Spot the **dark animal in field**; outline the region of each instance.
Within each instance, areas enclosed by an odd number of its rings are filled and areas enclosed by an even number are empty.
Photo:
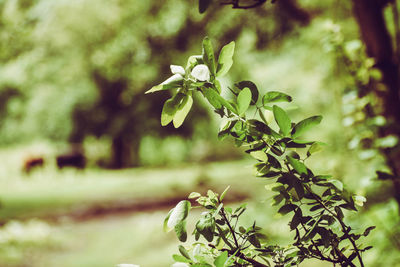
[[[28,174],[34,169],[39,167],[43,167],[44,163],[44,158],[40,156],[34,156],[36,157],[30,156],[24,160],[23,167],[23,171]]]
[[[82,150],[71,150],[71,151],[61,154],[56,157],[56,163],[58,168],[61,169],[65,167],[72,167],[80,169],[84,168],[86,164],[86,159]]]

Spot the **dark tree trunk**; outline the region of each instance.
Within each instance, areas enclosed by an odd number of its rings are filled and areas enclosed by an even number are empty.
[[[366,46],[368,56],[375,58],[376,66],[382,72],[383,76],[382,82],[385,86],[386,90],[379,91],[377,94],[382,102],[383,114],[387,120],[387,126],[380,131],[380,136],[394,135],[400,138],[400,107],[399,84],[399,65],[395,58],[395,52],[392,43],[392,39],[388,31],[384,18],[383,12],[384,6],[390,1],[378,0],[353,0],[353,11],[358,23],[363,41]],[[397,145],[396,147],[382,150],[386,158],[387,163],[396,178],[393,179],[394,191],[394,197],[400,205],[400,149]]]
[[[111,168],[116,169],[126,168],[131,167],[135,167],[139,165],[139,140],[134,140],[130,139],[128,140],[121,136],[113,137],[112,146],[111,150],[112,148]]]

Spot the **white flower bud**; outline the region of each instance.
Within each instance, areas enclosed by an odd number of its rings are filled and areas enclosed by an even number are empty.
[[[182,66],[174,65],[170,65],[171,72],[174,74],[179,74],[183,76],[185,75],[185,71],[183,67]]]
[[[208,68],[205,64],[199,64],[194,67],[191,73],[192,76],[196,79],[200,81],[208,81],[210,78],[210,72]]]

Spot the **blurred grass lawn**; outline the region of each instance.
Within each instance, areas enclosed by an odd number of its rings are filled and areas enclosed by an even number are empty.
[[[259,226],[264,227],[271,243],[287,243],[291,235],[288,231],[287,222],[290,216],[275,218],[276,207],[271,207],[269,200],[272,196],[263,188],[267,181],[252,177],[251,161],[240,161],[197,165],[184,165],[173,168],[148,169],[144,168],[115,171],[88,169],[82,172],[67,170],[61,172],[51,169],[36,170],[29,178],[23,176],[0,180],[0,192],[3,207],[0,211],[2,218],[28,218],[56,213],[67,214],[79,209],[84,210],[92,205],[125,201],[132,203],[154,199],[186,197],[188,193],[195,190],[204,192],[208,188],[213,188],[218,192],[222,191],[226,185],[231,184],[230,194],[240,192],[249,196],[247,216],[243,218],[244,225],[250,225],[255,217]],[[151,210],[147,212],[112,214],[80,220],[72,220],[65,216],[56,221],[50,221],[47,227],[47,235],[43,235],[45,240],[34,240],[26,241],[14,240],[5,244],[0,236],[0,241],[4,243],[0,248],[0,266],[39,266],[66,266],[114,266],[119,263],[132,263],[139,264],[143,267],[169,266],[172,262],[171,254],[177,253],[177,241],[173,233],[164,234],[162,230],[162,223],[167,211],[165,207],[160,210]],[[366,253],[372,263],[380,256],[375,251]],[[325,266],[318,262],[307,261],[301,266]],[[379,242],[385,242],[385,236],[378,236]],[[189,222],[189,233],[195,224]],[[27,236],[30,229],[22,233]],[[194,221],[196,216],[192,216],[190,220]],[[204,182],[204,187],[197,187]]]

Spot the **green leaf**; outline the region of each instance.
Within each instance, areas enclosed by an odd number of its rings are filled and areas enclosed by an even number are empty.
[[[252,119],[247,121],[258,131],[264,134],[273,136],[275,138],[280,138],[281,136],[266,124],[260,121]]]
[[[204,236],[207,241],[212,242],[214,236],[215,224],[215,219],[209,214],[207,214],[207,215],[203,217],[198,221],[196,225],[196,229],[200,234]]]
[[[189,57],[187,62],[186,69],[187,70],[191,71],[189,70],[191,69],[195,66],[199,64],[203,64],[204,63],[203,60],[203,56],[201,55],[193,55]]]
[[[206,98],[211,105],[217,110],[222,108],[223,106],[220,100],[221,97],[220,96],[216,91],[210,88],[205,88],[203,91],[203,93]]]
[[[223,106],[230,110],[231,112],[236,113],[237,113],[237,110],[228,102],[222,97],[214,90],[211,88],[204,88],[203,93],[209,102],[214,108],[219,109]]]
[[[189,199],[193,199],[197,198],[201,196],[201,194],[197,192],[191,192],[189,196],[188,197]]]
[[[244,114],[247,110],[248,109],[252,98],[251,99],[251,95],[252,97],[250,89],[246,87],[240,92],[237,98],[238,108],[239,114],[240,116]]]
[[[180,201],[172,211],[172,213],[171,213],[167,223],[168,228],[172,228],[179,224],[181,222],[185,220],[188,214],[191,207],[191,205],[189,201],[185,200],[181,201]]]
[[[180,221],[176,226],[175,224],[174,230],[175,228],[175,232],[180,242],[186,242],[187,238],[186,225],[186,221]]]
[[[303,174],[307,175],[308,173],[306,166],[303,163],[296,159],[290,156],[287,156],[286,158],[291,166],[301,175]]]
[[[302,213],[301,209],[297,209],[295,212],[294,216],[293,216],[291,221],[290,222],[290,229],[293,230],[297,228],[297,227],[301,222],[303,216]]]
[[[322,116],[314,116],[303,120],[296,124],[292,131],[292,138],[296,138],[300,136],[312,127],[319,124],[321,121],[322,120]]]
[[[191,258],[187,250],[181,245],[179,245],[179,252],[182,253],[180,254],[186,258],[186,259],[191,260]]]
[[[221,140],[222,140],[229,135],[233,127],[234,127],[238,120],[229,120],[225,125],[220,131],[218,134],[218,139]]]
[[[263,162],[268,162],[268,158],[267,154],[263,151],[261,150],[257,150],[259,151],[254,151],[250,152],[250,155],[254,158]]]
[[[328,181],[328,182],[332,184],[334,187],[340,191],[343,191],[343,184],[342,182],[338,180],[333,179]]]
[[[359,206],[363,206],[366,201],[367,201],[365,197],[363,196],[359,196],[357,195],[353,197],[354,199],[355,204]]]
[[[172,230],[172,228],[168,227],[168,223],[170,216],[174,209],[171,209],[164,220],[163,228],[164,232],[168,232]]]
[[[277,205],[284,199],[284,195],[280,194],[276,195],[273,197],[273,199],[274,200],[271,204],[272,206],[276,206]]]
[[[304,188],[302,183],[297,177],[293,176],[295,178],[291,181],[292,183],[293,188],[294,186],[295,192],[296,194],[294,195],[297,199],[299,201],[303,198],[305,193]]]
[[[336,208],[334,208],[338,218],[341,220],[343,220],[344,216],[343,212],[340,207],[336,206],[334,207]]]
[[[310,147],[307,152],[307,156],[311,156],[311,155],[316,153],[322,150],[324,145],[327,145],[324,143],[320,142],[316,142],[314,143],[310,146]]]
[[[256,235],[257,234],[253,234],[249,236],[248,239],[248,240],[251,244],[257,248],[260,248],[261,246],[260,242]]]
[[[298,206],[294,204],[287,204],[283,206],[278,210],[278,214],[279,213],[283,215],[285,215],[290,212],[295,210]]]
[[[268,103],[281,102],[290,102],[292,101],[292,97],[284,93],[279,92],[275,91],[270,91],[265,94],[263,98],[263,104],[265,107]]]
[[[253,82],[249,81],[242,81],[240,82],[235,84],[239,92],[237,93],[233,93],[236,95],[242,90],[247,87],[248,88],[250,89],[252,97],[251,103],[249,104],[254,105],[257,103],[259,95],[259,92],[257,87]]]
[[[291,121],[286,112],[281,108],[275,105],[273,107],[273,112],[275,120],[277,123],[282,132],[285,136],[289,134],[291,127]]]
[[[331,235],[329,230],[323,227],[318,226],[318,227],[315,228],[317,232],[320,236],[323,243],[326,248],[329,247],[331,239]]]
[[[173,124],[175,128],[177,128],[181,126],[190,110],[192,106],[193,102],[193,98],[191,94],[192,93],[189,94],[184,96],[182,101],[179,105],[175,114],[173,118]]]
[[[226,74],[229,70],[231,67],[233,63],[233,57],[235,46],[235,42],[233,41],[223,47],[219,55],[218,61],[217,72],[217,76],[222,76]]]
[[[215,65],[215,61],[213,49],[210,39],[207,37],[205,37],[203,41],[203,60],[204,62],[208,67],[212,75],[215,76],[216,72]]]
[[[175,254],[171,257],[173,257],[174,261],[179,262],[189,263],[192,261],[180,255]]]
[[[179,74],[175,74],[162,83],[156,86],[154,86],[149,90],[144,93],[146,94],[163,90],[167,90],[175,88],[182,87],[183,83],[183,76]]]
[[[219,200],[221,201],[219,202],[222,202],[227,192],[230,188],[230,186],[227,186],[226,188],[220,196]]]
[[[184,97],[186,95],[182,94],[179,93],[174,96],[166,101],[164,104],[161,115],[161,125],[164,126],[168,125],[173,119],[181,101]]]
[[[225,251],[223,252],[215,259],[214,263],[215,267],[224,267],[226,262],[228,258],[228,253],[229,252]]]
[[[375,226],[371,226],[369,227],[365,230],[363,234],[364,236],[368,236],[371,231],[377,227]]]

